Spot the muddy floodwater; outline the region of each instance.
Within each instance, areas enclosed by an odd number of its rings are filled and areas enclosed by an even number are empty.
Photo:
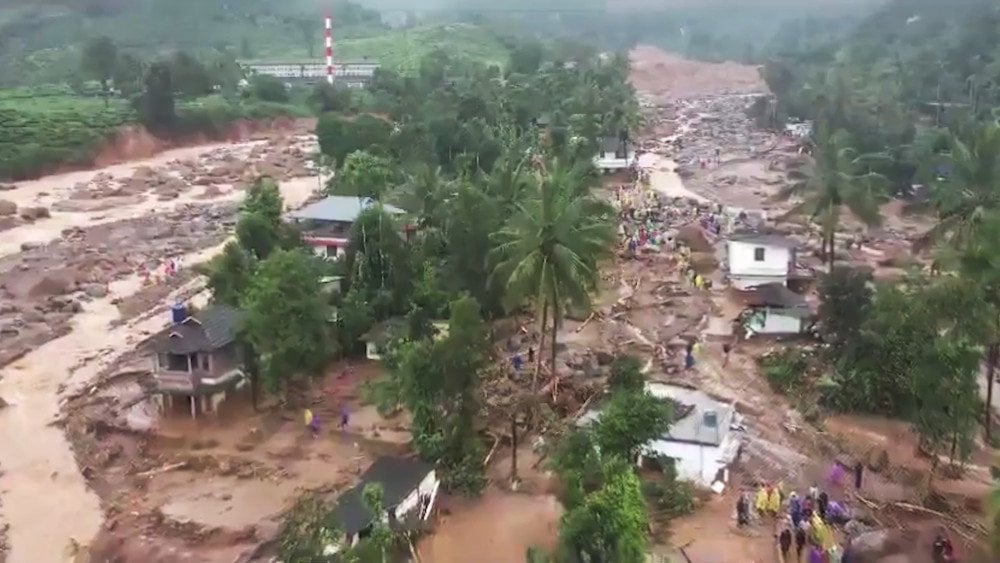
[[[422,560],[437,563],[465,563],[476,560],[494,563],[523,563],[527,549],[533,546],[549,551],[555,548],[562,508],[555,496],[512,493],[489,488],[480,499],[449,499],[445,504],[448,513],[439,518],[433,534],[422,541],[418,547]]]
[[[68,560],[71,539],[86,545],[100,528],[103,519],[98,499],[88,488],[61,427],[52,424],[60,412],[61,393],[77,391],[117,357],[131,349],[143,335],[163,328],[163,318],[142,318],[111,328],[121,316],[115,303],[138,292],[144,286],[138,275],[111,282],[107,296],[84,304],[81,312],[74,317],[71,331],[63,337],[52,340],[4,368],[0,380],[0,394],[11,406],[0,411],[0,521],[9,525],[10,563],[54,563]],[[166,204],[148,200],[114,210],[67,213],[5,232],[0,254],[15,252],[23,240],[46,242],[59,238],[63,228],[153,213],[188,202],[185,197]],[[74,172],[22,183],[3,196],[21,205],[36,204],[55,205],[75,182],[102,172],[115,176],[126,175],[140,165],[152,165],[220,149],[220,144],[166,152],[154,159],[85,172]],[[281,182],[282,193],[288,207],[300,207],[313,193],[319,183],[314,175]],[[221,251],[221,245],[184,255],[180,262],[194,265]],[[234,151],[247,150],[254,142],[229,145]],[[239,194],[219,193],[218,201],[234,200]]]

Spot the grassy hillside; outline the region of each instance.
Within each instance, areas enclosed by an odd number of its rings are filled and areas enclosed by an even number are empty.
[[[416,70],[421,59],[427,54],[439,48],[454,57],[463,57],[482,62],[502,65],[506,64],[508,52],[504,45],[492,34],[472,25],[462,24],[443,26],[431,26],[389,32],[376,36],[338,41],[336,47],[336,55],[346,60],[354,60],[368,57],[380,62],[384,66],[406,72]]]

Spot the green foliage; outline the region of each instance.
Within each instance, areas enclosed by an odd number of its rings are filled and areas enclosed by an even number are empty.
[[[583,561],[614,561],[624,563],[641,563],[646,561],[647,533],[646,511],[639,480],[627,462],[612,458],[602,464],[603,483],[600,489],[586,497],[582,503],[564,514],[560,528],[560,542],[566,546],[567,550]]]
[[[338,195],[351,195],[363,198],[381,199],[384,194],[394,181],[395,175],[392,164],[388,159],[360,150],[347,155],[336,178],[332,180],[333,188],[332,192]]]
[[[948,278],[931,282],[915,276],[901,285],[879,286],[858,332],[853,354],[844,357],[838,363],[832,386],[827,389],[829,401],[839,408],[886,414],[912,421],[924,447],[933,452],[948,450],[952,457],[966,457],[974,425],[978,401],[978,388],[975,382],[979,369],[979,346],[990,333],[993,309],[983,298],[981,292],[967,280]]]
[[[594,430],[598,446],[603,456],[613,456],[628,460],[636,459],[642,446],[666,433],[672,420],[672,409],[670,403],[657,398],[645,391],[619,391],[613,393],[610,399],[603,409]]]
[[[631,355],[622,355],[615,358],[610,367],[610,374],[608,380],[608,385],[613,393],[621,391],[628,392],[640,392],[644,389],[645,383],[645,379],[642,370],[642,361],[638,357]]]
[[[695,509],[693,484],[678,480],[675,465],[672,459],[667,458],[659,460],[665,467],[664,474],[660,477],[644,480],[642,484],[642,490],[644,495],[657,515],[667,520],[686,515],[692,513]]]
[[[319,281],[319,270],[312,256],[297,250],[276,250],[262,261],[242,300],[242,307],[246,316],[245,331],[248,340],[261,356],[263,382],[266,389],[276,391],[290,378],[314,373],[323,367],[330,354],[328,328],[329,310],[322,296]]]
[[[793,347],[787,347],[779,351],[770,353],[761,357],[758,361],[762,372],[774,390],[783,394],[791,394],[802,389],[803,381],[808,364],[808,359],[802,351]]]
[[[239,245],[252,255],[258,259],[265,259],[272,251],[278,247],[278,234],[274,226],[263,216],[257,213],[247,212],[241,214],[236,226],[236,234]]]
[[[102,90],[107,91],[107,81],[111,79],[116,66],[118,56],[117,47],[109,37],[102,36],[89,41],[83,49],[81,65],[85,73],[92,78],[100,81],[102,85]]]
[[[480,315],[478,304],[472,298],[462,298],[452,303],[448,335],[435,341],[426,340],[403,343],[392,363],[405,405],[413,417],[411,428],[416,448],[425,459],[436,461],[441,471],[443,484],[451,490],[469,494],[477,493],[485,483],[482,471],[482,446],[474,429],[474,422],[480,407],[478,403],[479,374],[488,364],[488,330]]]
[[[384,210],[380,204],[376,203],[362,212],[352,225],[345,260],[351,288],[359,291],[372,304],[376,320],[384,320],[392,316],[404,314],[408,311],[408,300],[412,290],[412,267],[409,253],[402,238],[400,226],[394,217]]]
[[[278,533],[278,542],[281,558],[285,561],[292,562],[307,561],[319,563],[332,562],[336,560],[335,555],[324,553],[327,546],[335,545],[342,537],[336,517],[333,512],[333,507],[320,498],[308,494],[299,499],[290,511],[285,514]]]
[[[349,154],[358,151],[367,151],[377,153],[388,143],[391,130],[390,125],[384,121],[376,117],[368,115],[361,115],[353,119],[349,119],[330,113],[325,113],[319,117],[316,132],[321,152],[326,155],[332,157],[338,164],[343,164]]]
[[[63,163],[80,165],[90,162],[101,142],[116,132],[117,128],[131,120],[134,114],[125,104],[112,100],[107,109],[99,99],[75,97],[68,89],[51,87],[0,92],[0,170],[0,178],[21,179],[32,177]]]
[[[990,547],[995,555],[1000,555],[1000,481],[995,481],[988,495],[983,504],[986,518],[986,524],[989,531]]]
[[[288,91],[281,79],[267,75],[257,75],[252,78],[250,82],[250,90],[253,96],[264,101],[283,103],[288,102],[290,98]]]
[[[340,344],[345,354],[354,356],[364,351],[364,344],[360,339],[375,324],[375,311],[364,294],[356,288],[352,288],[345,295],[338,308],[338,316],[339,320],[337,333]]]
[[[144,90],[138,101],[138,109],[142,121],[152,132],[166,130],[174,125],[176,117],[173,80],[170,65],[164,62],[154,62],[149,68],[144,81]]]
[[[820,277],[819,292],[821,302],[818,312],[821,323],[821,333],[824,340],[829,346],[830,358],[837,359],[852,353],[857,343],[858,329],[868,314],[873,295],[871,271],[842,266],[834,268],[829,274]]]
[[[256,267],[256,262],[244,249],[240,244],[234,241],[229,241],[224,247],[222,253],[212,259],[207,266],[207,278],[206,287],[211,291],[213,300],[220,303],[238,307],[244,293],[249,286]]]

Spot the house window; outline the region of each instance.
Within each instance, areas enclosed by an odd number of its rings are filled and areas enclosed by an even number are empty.
[[[205,371],[210,371],[210,360],[208,354],[201,354],[200,357],[201,369]]]
[[[765,248],[761,247],[754,248],[754,261],[761,262],[765,260]]]

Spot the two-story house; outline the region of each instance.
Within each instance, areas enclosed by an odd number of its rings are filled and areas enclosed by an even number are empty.
[[[243,366],[243,358],[236,338],[242,318],[240,310],[224,305],[213,305],[190,315],[183,305],[176,305],[171,310],[172,324],[151,338],[153,372],[154,400],[161,411],[171,412],[183,405],[195,418],[199,413],[216,412],[229,393],[241,388],[248,382]]]
[[[330,196],[305,207],[287,214],[286,218],[302,230],[302,239],[312,247],[317,255],[328,258],[338,258],[344,254],[348,245],[351,227],[361,213],[377,203],[373,198],[350,196]],[[383,210],[392,215],[403,215],[405,210],[383,203]],[[411,230],[409,226],[404,226],[404,232]]]
[[[747,290],[760,285],[775,283],[787,285],[789,276],[795,272],[795,256],[796,242],[786,237],[775,234],[744,233],[731,235],[727,241],[727,254],[728,276],[731,286],[740,290]]]

